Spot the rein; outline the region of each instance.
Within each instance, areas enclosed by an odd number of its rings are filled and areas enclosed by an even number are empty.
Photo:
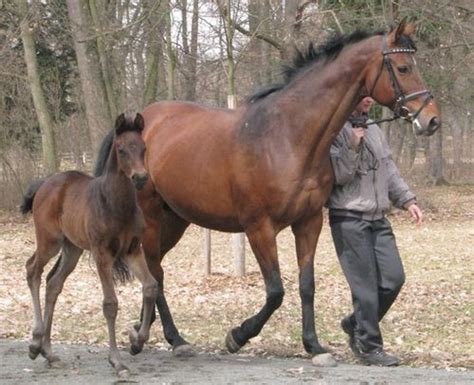
[[[369,94],[371,96],[383,71],[384,66],[387,68],[395,95],[396,98],[393,117],[378,120],[367,124],[367,126],[383,122],[392,121],[401,118],[410,121],[414,121],[422,111],[428,104],[433,97],[432,93],[428,90],[424,90],[418,91],[405,95],[402,90],[392,65],[389,55],[393,54],[402,53],[412,54],[416,52],[416,49],[410,48],[399,48],[389,49],[387,43],[387,35],[383,35],[382,50],[383,59],[381,67],[373,86]],[[405,105],[406,102],[417,98],[423,95],[425,95],[422,105],[414,114],[410,113],[408,109]]]

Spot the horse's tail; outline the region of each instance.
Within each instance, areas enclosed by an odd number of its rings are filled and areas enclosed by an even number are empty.
[[[35,195],[38,190],[44,182],[46,180],[42,179],[40,179],[31,183],[28,188],[26,193],[23,198],[23,201],[20,207],[20,212],[24,215],[25,215],[30,212],[32,212],[32,208]]]
[[[114,130],[111,130],[104,138],[101,144],[97,158],[94,171],[94,177],[98,177],[104,174],[105,168],[112,146],[114,138]]]

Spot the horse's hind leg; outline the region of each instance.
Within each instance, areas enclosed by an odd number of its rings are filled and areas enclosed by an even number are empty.
[[[34,317],[35,321],[32,333],[32,339],[29,348],[29,357],[34,360],[41,352],[44,333],[44,325],[42,316],[40,296],[41,277],[45,266],[49,260],[59,252],[61,246],[59,241],[43,236],[45,237],[40,236],[37,229],[37,248],[32,257],[30,257],[26,263],[27,279],[28,285],[31,293],[34,311]]]
[[[167,252],[174,247],[181,238],[190,223],[184,220],[168,209],[159,208],[154,217],[149,216],[153,211],[147,209],[143,211],[146,215],[147,226],[142,239],[143,248],[145,253],[146,260],[151,273],[158,282],[158,294],[156,302],[163,328],[165,339],[172,345],[174,355],[179,356],[189,356],[194,354],[192,347],[180,334],[175,325],[164,294],[164,284],[163,286],[164,273],[161,264],[162,259]]]
[[[247,343],[250,338],[257,336],[267,321],[273,313],[282,303],[284,295],[284,289],[282,283],[277,255],[276,234],[270,222],[264,219],[256,228],[246,229],[246,234],[250,244],[258,262],[264,279],[266,291],[266,301],[262,309],[255,315],[244,321],[240,326],[233,329],[228,333],[225,341],[227,349],[232,353],[237,352],[241,347]]]
[[[130,350],[132,355],[138,354],[143,348],[144,343],[148,340],[152,313],[154,310],[154,306],[158,293],[158,284],[151,274],[149,270],[141,248],[141,246],[137,251],[126,256],[127,264],[131,270],[133,275],[137,277],[142,284],[143,298],[143,312],[141,325],[138,332],[133,328],[131,330],[130,339],[131,345]]]
[[[76,267],[83,250],[73,245],[67,238],[64,243],[57,270],[53,271],[51,277],[48,276],[46,290],[46,296],[44,316],[44,333],[41,354],[47,359],[50,364],[60,360],[55,354],[53,354],[51,346],[51,332],[54,309],[58,297],[62,290],[64,283],[67,278]]]
[[[94,251],[93,254],[95,255],[98,272],[102,286],[104,298],[103,301],[103,312],[107,322],[109,338],[109,361],[120,377],[126,376],[129,374],[129,370],[122,362],[116,342],[116,332],[115,327],[118,308],[118,301],[115,293],[113,277],[113,269],[114,258],[108,254],[101,254]]]

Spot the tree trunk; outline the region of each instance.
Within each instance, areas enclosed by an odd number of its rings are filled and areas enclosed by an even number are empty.
[[[444,177],[443,160],[443,132],[439,129],[430,139],[429,147],[430,169],[430,176],[431,180],[434,185],[443,185],[448,184]]]
[[[27,0],[21,0],[19,5],[23,19],[21,26],[21,36],[23,43],[24,55],[30,87],[36,114],[38,119],[38,123],[41,131],[42,145],[42,157],[44,170],[46,174],[50,174],[56,172],[58,167],[55,138],[52,119],[48,109],[41,83],[38,68],[35,45],[29,23],[28,12],[28,5]]]
[[[96,43],[102,77],[105,88],[104,88],[108,106],[109,116],[114,117],[118,115],[116,102],[109,63],[107,58],[106,45],[103,37],[104,25],[107,21],[104,15],[105,10],[99,10],[96,4],[96,0],[88,0],[89,4],[90,12],[96,36]]]
[[[88,27],[90,24],[90,17],[85,0],[67,0],[68,14],[71,22],[74,45],[78,64],[86,115],[92,147],[94,154],[97,154],[103,137],[112,127],[112,118],[109,113],[104,88],[104,83],[101,75],[101,71],[97,52],[95,47],[89,39],[88,32]]]
[[[167,100],[175,100],[175,77],[176,59],[172,44],[172,36],[171,32],[172,28],[171,7],[170,1],[167,0],[165,4],[166,4],[166,15],[165,19],[166,33],[166,49],[168,58],[167,71]]]

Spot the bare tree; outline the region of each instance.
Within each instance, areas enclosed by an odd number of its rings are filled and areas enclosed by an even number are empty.
[[[109,112],[99,60],[95,47],[93,43],[95,39],[89,35],[89,27],[91,24],[90,15],[86,0],[67,0],[67,5],[69,17],[71,23],[74,45],[77,59],[87,120],[91,142],[94,153],[97,153],[103,136],[112,127],[112,118]]]
[[[42,142],[43,164],[47,174],[56,172],[58,168],[55,139],[52,119],[47,106],[40,79],[36,57],[36,52],[29,16],[27,0],[22,0],[18,3],[23,19],[21,26],[21,35],[23,43],[25,61],[27,69],[28,77],[30,84],[32,97],[42,136]]]

